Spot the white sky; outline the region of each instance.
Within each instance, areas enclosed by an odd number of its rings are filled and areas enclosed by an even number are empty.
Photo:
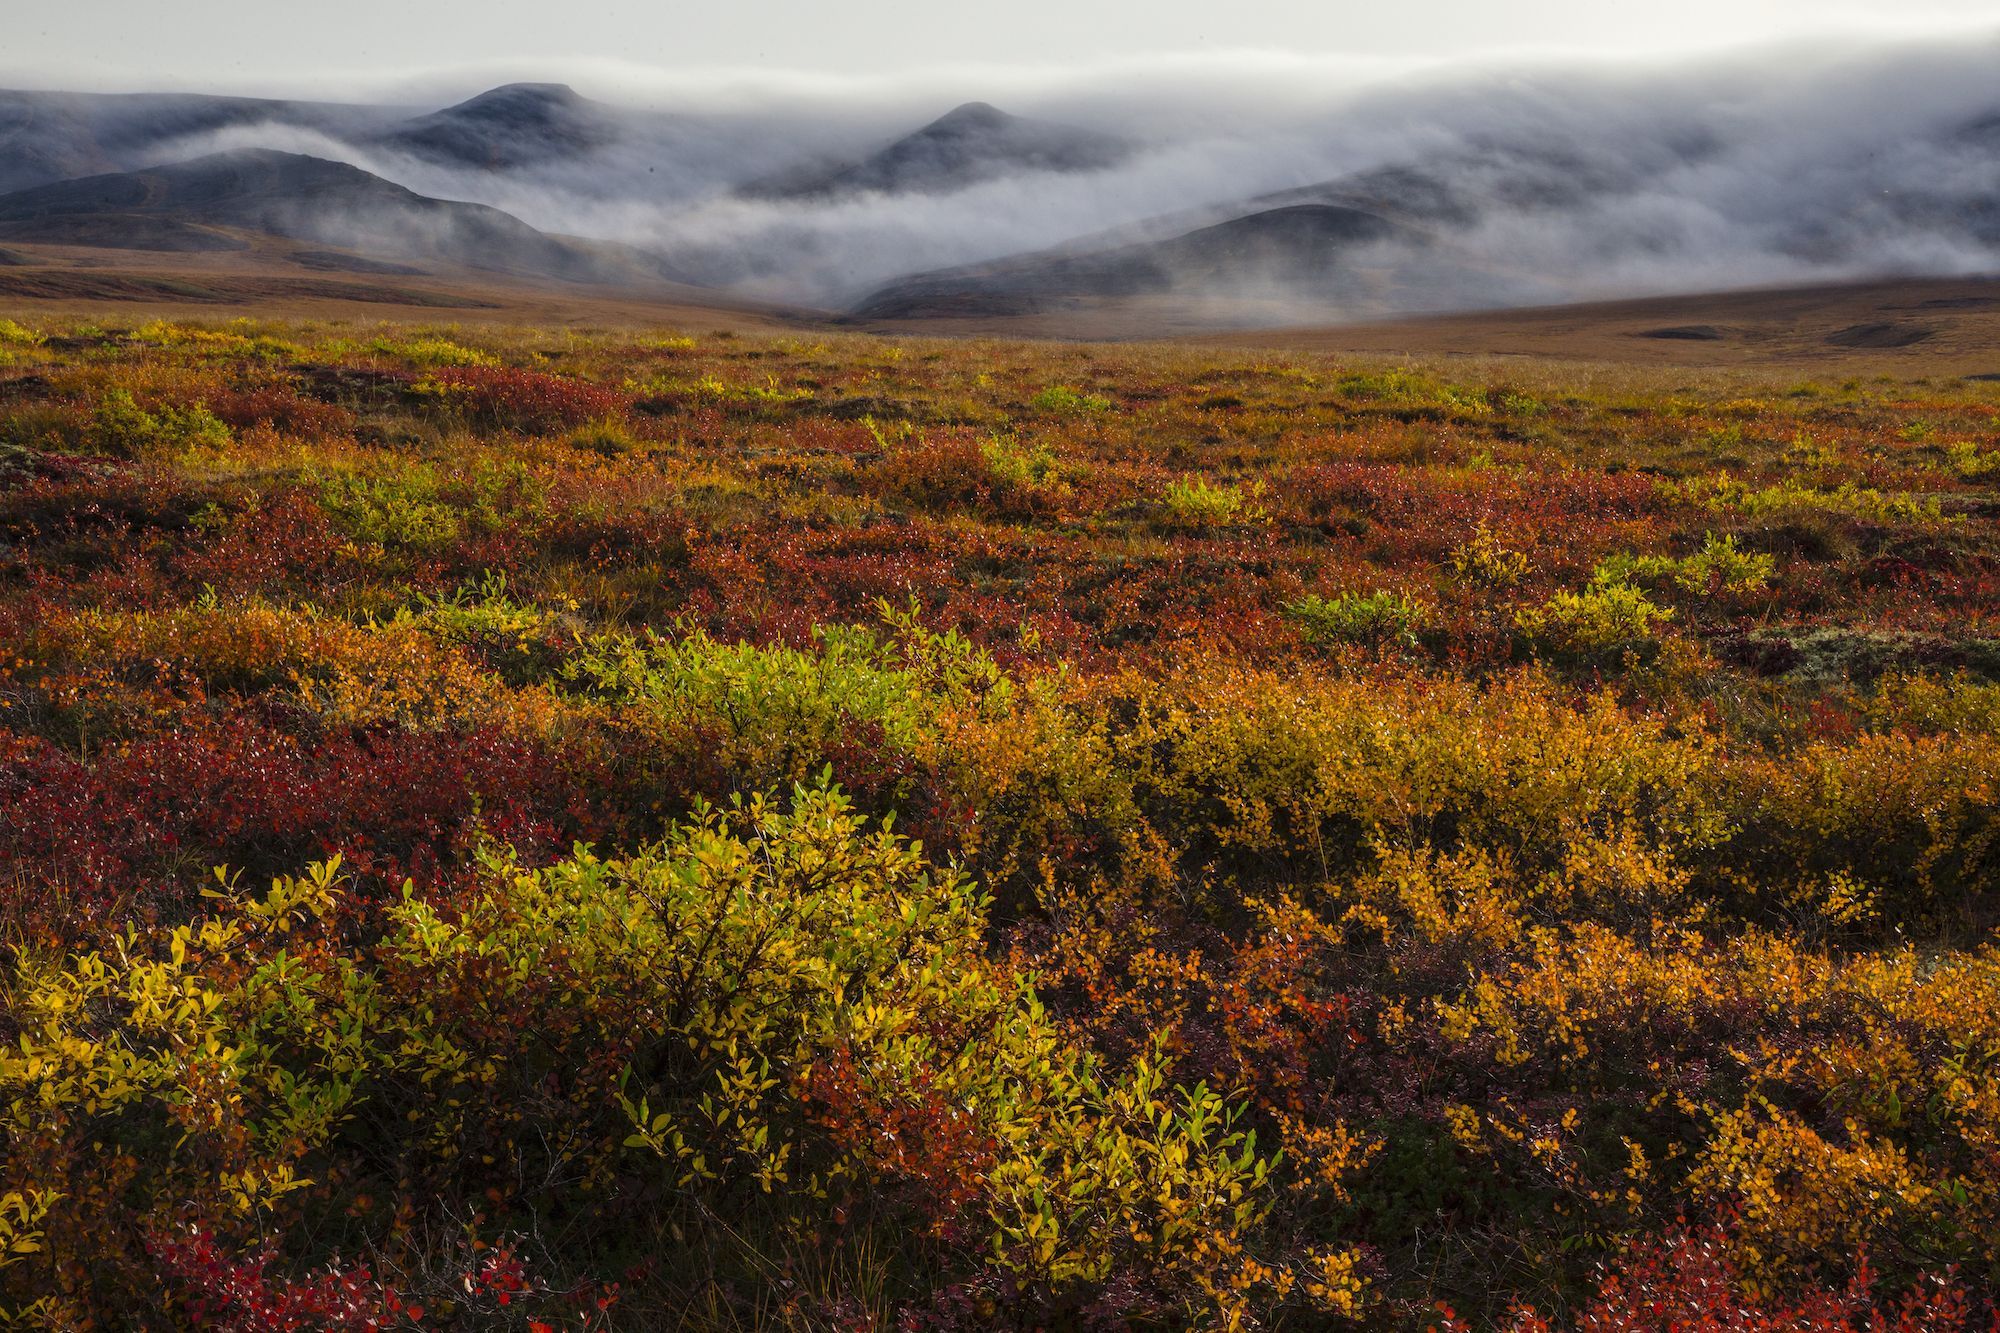
[[[1257,51],[1307,58],[1342,58],[1388,66],[1524,55],[1563,54],[1640,58],[1789,39],[1910,38],[1945,30],[2000,27],[1997,0],[1371,0],[818,0],[268,0],[0,0],[0,84],[35,87],[174,88],[248,92],[384,92],[446,76],[567,78],[585,88],[657,72],[702,78],[807,75],[837,80],[938,76],[946,66],[993,70],[1070,69],[1169,55],[1200,57]]]

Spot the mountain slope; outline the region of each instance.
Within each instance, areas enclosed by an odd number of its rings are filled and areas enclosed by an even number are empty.
[[[1309,185],[1138,222],[1043,251],[901,278],[866,296],[851,312],[863,320],[988,318],[1046,313],[1145,297],[1175,297],[1203,302],[1218,325],[1238,325],[1258,318],[1287,323],[1487,304],[1500,305],[1563,299],[1562,287],[1462,254],[1453,241],[1492,217],[1582,210],[1636,190],[1669,164],[1686,162],[1703,151],[1699,142],[1678,143],[1656,160],[1631,161],[1583,154],[1570,145],[1493,140],[1349,173]]]
[[[1165,239],[1079,252],[1068,248],[907,278],[876,291],[851,311],[860,320],[1026,315],[1100,300],[1188,292],[1237,292],[1274,289],[1285,294],[1333,299],[1355,293],[1360,275],[1351,261],[1372,246],[1393,241],[1422,247],[1422,235],[1371,212],[1331,205],[1305,204],[1265,210]]]
[[[1130,156],[1135,147],[1127,140],[1076,127],[1011,115],[985,103],[973,102],[959,106],[941,118],[856,162],[807,167],[745,186],[741,192],[752,197],[779,199],[831,198],[867,193],[898,194],[940,194],[1010,174],[1025,172],[1085,172],[1112,167]]]
[[[132,172],[108,173],[0,196],[0,239],[134,249],[227,249],[247,243],[231,232],[260,233],[349,249],[378,259],[439,261],[475,268],[593,282],[661,278],[656,265],[636,252],[550,236],[495,208],[428,198],[347,164],[268,150],[246,150]]]
[[[112,94],[0,91],[0,193],[138,166],[148,157],[193,136],[260,124],[315,131],[337,138],[355,139],[373,134],[408,113],[389,107],[193,94]]]

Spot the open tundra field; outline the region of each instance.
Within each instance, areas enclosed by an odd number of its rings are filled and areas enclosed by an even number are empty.
[[[611,306],[509,326],[489,306],[360,313],[319,289],[228,289],[218,303],[333,302],[280,319],[158,318],[125,304],[188,294],[76,290],[10,295],[0,345],[0,1312],[45,1327],[973,1330],[1179,1328],[1959,1330],[1990,1327],[2000,1258],[2000,360],[1981,289],[1802,298],[1779,333],[1772,303],[1569,314],[1311,334],[1226,346],[948,341],[827,331],[748,305],[667,331]]]

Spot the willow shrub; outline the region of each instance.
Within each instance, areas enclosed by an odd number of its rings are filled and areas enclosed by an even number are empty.
[[[179,1299],[153,1258],[174,1235],[196,1234],[258,1254],[272,1237],[291,1237],[295,1264],[329,1263],[335,1250],[391,1255],[454,1210],[477,1207],[493,1227],[531,1233],[540,1219],[563,1218],[566,1259],[586,1271],[646,1252],[677,1253],[667,1235],[699,1228],[708,1264],[747,1275],[765,1252],[806,1236],[883,1260],[897,1283],[922,1275],[1059,1309],[1100,1300],[1155,1317],[1188,1318],[1292,1299],[1354,1309],[1362,1288],[1348,1253],[1258,1254],[1272,1165],[1215,1090],[1175,1086],[1161,1047],[1112,1070],[1050,1020],[1024,977],[988,959],[983,895],[886,828],[870,831],[838,792],[822,787],[700,812],[658,845],[617,860],[578,853],[540,871],[492,857],[472,891],[434,901],[409,890],[366,927],[329,864],[256,895],[224,892],[211,917],[68,959],[27,957],[5,979],[18,1038],[1,1055],[0,1288],[9,1307],[55,1321],[121,1321]],[[818,1228],[829,1212],[851,1223],[842,1236]]]

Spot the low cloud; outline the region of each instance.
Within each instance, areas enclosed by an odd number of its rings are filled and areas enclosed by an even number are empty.
[[[614,133],[600,150],[497,170],[470,169],[296,124],[249,124],[151,146],[155,159],[254,145],[346,160],[424,194],[494,204],[543,229],[657,249],[690,277],[775,299],[835,307],[910,272],[976,263],[1096,236],[1127,240],[1169,234],[1242,214],[1279,191],[1364,189],[1391,170],[1422,178],[1452,200],[1450,213],[1408,218],[1443,247],[1461,278],[1408,286],[1426,308],[1791,282],[1886,272],[1960,273],[2000,267],[2000,91],[1991,78],[2000,43],[1993,35],[1923,43],[1768,48],[1669,63],[1419,64],[1238,55],[1130,61],[1089,70],[946,71],[908,80],[730,75],[666,79],[607,64],[559,71],[598,101]],[[734,187],[806,163],[855,159],[970,99],[1132,140],[1137,150],[1119,166],[1089,173],[1019,172],[946,193],[791,199],[741,197]],[[433,77],[432,106],[454,93]]]

